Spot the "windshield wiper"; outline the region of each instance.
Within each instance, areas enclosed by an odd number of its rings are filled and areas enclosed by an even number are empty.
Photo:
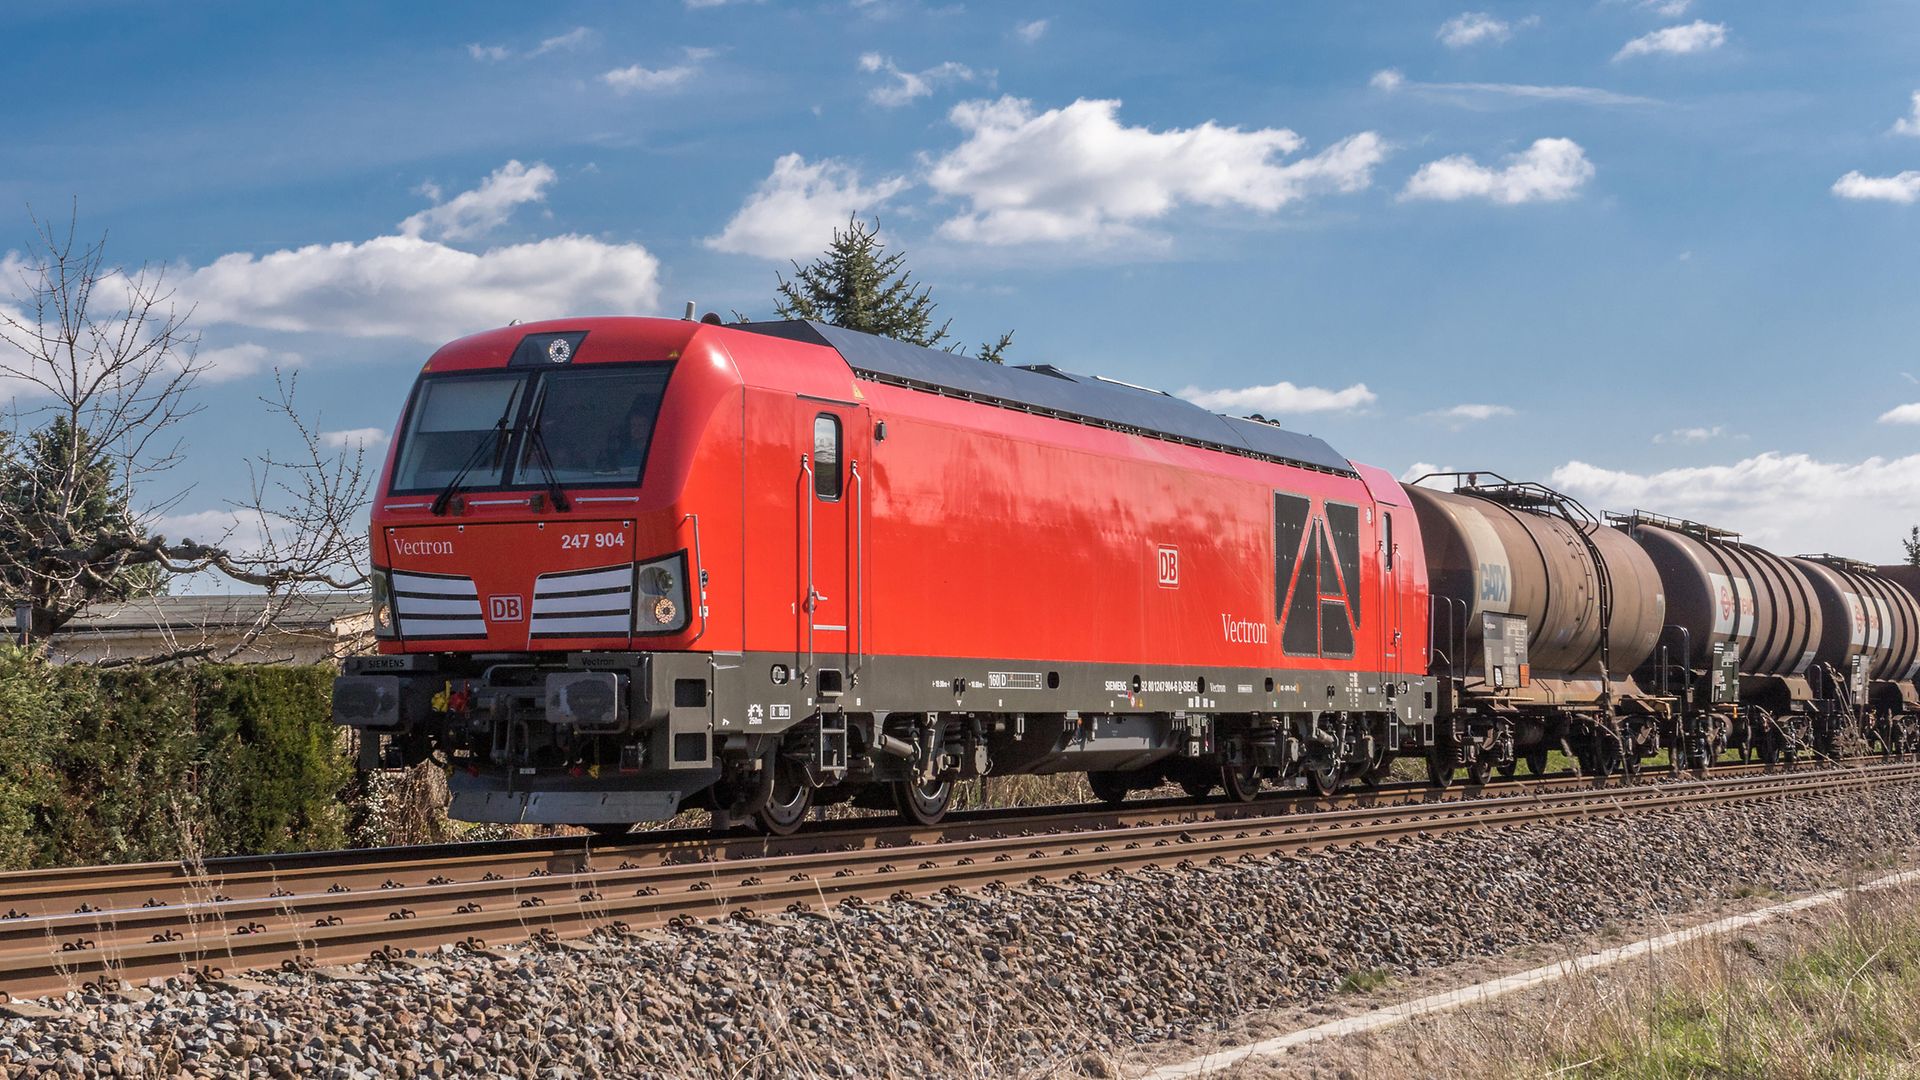
[[[477,444],[466,460],[447,485],[435,498],[430,507],[430,513],[440,517],[466,477],[490,444],[495,450],[492,466],[497,469],[503,461],[507,447],[508,421],[516,406],[519,395],[516,387],[498,421],[492,428],[488,437]]]
[[[533,452],[538,456],[540,467],[545,478],[548,492],[557,511],[564,512],[570,511],[570,506],[551,463],[550,456],[538,417],[529,422],[528,435],[532,443]]]

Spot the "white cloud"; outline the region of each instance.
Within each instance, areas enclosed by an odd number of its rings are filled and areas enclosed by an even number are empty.
[[[1373,88],[1389,92],[1395,91],[1406,85],[1407,81],[1402,73],[1397,69],[1388,68],[1377,71],[1369,81]]]
[[[1432,411],[1426,415],[1454,422],[1459,425],[1515,415],[1515,410],[1507,406],[1494,404],[1462,403],[1445,409]]]
[[[1726,429],[1721,424],[1709,427],[1692,427],[1677,429],[1669,432],[1653,435],[1652,442],[1656,444],[1699,444],[1718,439],[1726,436]]]
[[[858,170],[833,158],[810,164],[798,153],[781,156],[769,174],[719,234],[702,241],[712,250],[777,259],[804,259],[820,253],[830,240],[834,228],[844,226],[853,215],[872,211],[910,185],[904,177],[885,178],[870,186],[862,186]]]
[[[1483,12],[1467,12],[1456,16],[1444,22],[1437,32],[1438,39],[1449,48],[1461,48],[1488,42],[1499,44],[1512,37],[1512,25]]]
[[[181,301],[195,305],[195,317],[202,325],[231,324],[278,331],[321,332],[351,336],[394,336],[436,342],[509,322],[581,314],[641,314],[657,308],[659,261],[639,244],[610,244],[591,237],[567,235],[471,253],[414,236],[384,236],[365,241],[314,245],[264,254],[230,253],[175,280]]]
[[[1879,418],[1879,422],[1883,423],[1906,424],[1920,424],[1920,403],[1911,403],[1898,406],[1882,414]]]
[[[1411,484],[1423,477],[1433,474],[1442,474],[1454,472],[1453,466],[1443,465],[1437,465],[1422,461],[1416,461],[1406,468],[1398,478],[1402,484]]]
[[[1282,164],[1272,159],[1298,152],[1306,143],[1295,132],[1277,127],[1247,131],[1208,122],[1194,128],[1159,131],[1124,126],[1117,120],[1118,100],[1082,100],[1037,114],[1028,100],[1004,97],[996,101],[973,101],[954,106],[949,119],[967,135],[963,143],[930,162],[926,180],[940,194],[967,201],[967,211],[944,222],[939,231],[951,239],[991,244],[1115,239],[1135,234],[1137,224],[1162,217],[1181,204],[1245,208],[1267,213],[1317,192],[1354,192],[1370,185],[1372,168],[1385,156],[1386,143],[1372,131],[1348,137],[1316,155]]]
[[[1719,48],[1725,43],[1727,31],[1725,25],[1697,20],[1689,24],[1664,28],[1638,37],[1626,43],[1614,56],[1615,61],[1644,55],[1683,55],[1704,52]]]
[[[522,55],[529,57],[536,57],[557,51],[578,49],[590,43],[595,37],[594,31],[586,27],[578,27],[570,31],[542,40],[537,46]],[[517,54],[508,46],[495,46],[472,43],[466,46],[470,55],[475,61],[490,62],[502,62]]]
[[[255,374],[270,367],[285,369],[297,368],[303,362],[300,355],[288,352],[276,352],[254,343],[243,343],[237,345],[211,349],[201,349],[196,355],[195,360],[206,367],[199,378],[215,383],[230,381]]]
[[[931,95],[937,87],[974,81],[975,74],[971,68],[957,62],[947,61],[917,73],[903,71],[889,58],[877,53],[868,52],[859,57],[859,67],[863,72],[887,74],[891,81],[869,90],[868,100],[883,107],[901,107],[918,98]]]
[[[1878,200],[1909,204],[1920,201],[1920,171],[1905,171],[1892,176],[1880,177],[1869,177],[1856,170],[1848,173],[1834,183],[1831,190],[1838,197],[1857,200]]]
[[[701,63],[716,54],[711,48],[689,47],[683,49],[684,62],[668,67],[650,69],[638,64],[623,68],[609,70],[599,76],[600,80],[619,94],[662,91],[678,88],[699,73]]]
[[[1545,85],[1498,83],[1426,82],[1409,80],[1398,69],[1384,69],[1371,76],[1370,84],[1373,88],[1391,93],[1403,90],[1429,96],[1450,97],[1473,96],[1493,96],[1599,106],[1644,106],[1662,104],[1658,100],[1619,93],[1598,88],[1574,85]]]
[[[384,428],[371,427],[323,432],[319,435],[320,444],[325,448],[340,449],[373,450],[386,442],[388,434]]]
[[[451,240],[469,239],[485,234],[505,223],[516,207],[526,203],[544,201],[546,187],[557,179],[554,170],[539,161],[528,167],[517,160],[511,160],[486,178],[478,188],[459,194],[450,200],[408,217],[399,226],[402,235],[410,237],[430,236]],[[437,198],[439,189],[433,188],[431,197]]]
[[[183,512],[163,515],[151,522],[150,533],[164,537],[170,542],[193,541],[201,544],[225,547],[230,552],[250,554],[259,552],[264,545],[266,533],[259,515],[250,511],[221,509]],[[269,516],[269,522],[276,530],[286,522],[275,516]],[[209,579],[219,579],[217,574],[208,572]]]
[[[1037,19],[1017,24],[1014,31],[1015,36],[1024,43],[1033,44],[1046,34],[1050,24],[1050,19]]]
[[[1205,390],[1191,385],[1178,392],[1177,396],[1209,410],[1234,413],[1289,414],[1354,411],[1375,403],[1378,397],[1362,382],[1338,390],[1298,385],[1283,381],[1273,384],[1234,389]]]
[[[590,43],[595,37],[594,32],[586,27],[578,27],[563,34],[544,39],[527,55],[535,57],[556,51],[577,49]]]
[[[1911,98],[1911,111],[1909,116],[1898,119],[1890,131],[1895,134],[1920,137],[1920,91],[1914,91]]]
[[[1573,198],[1596,171],[1578,144],[1567,138],[1545,138],[1536,140],[1527,151],[1509,156],[1503,169],[1480,165],[1468,155],[1456,155],[1424,164],[1408,182],[1400,197],[1405,199],[1432,199],[1450,201],[1476,197],[1507,205],[1539,201],[1558,201]]]
[[[1728,465],[1673,469],[1647,474],[1610,470],[1574,460],[1552,472],[1551,483],[1597,511],[1643,509],[1739,531],[1751,541],[1781,553],[1829,551],[1878,562],[1891,562],[1898,554],[1895,543],[1920,517],[1920,454],[1897,459],[1873,457],[1858,463],[1823,462],[1801,453],[1765,452]]]
[[[1652,11],[1661,17],[1670,18],[1676,18],[1682,16],[1691,8],[1692,0],[1639,0],[1637,6],[1643,9]]]

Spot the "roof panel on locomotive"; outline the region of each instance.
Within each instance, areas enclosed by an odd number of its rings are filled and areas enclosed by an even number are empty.
[[[1252,455],[1348,476],[1357,475],[1353,465],[1324,441],[1259,421],[1218,415],[1184,400],[1160,392],[1110,380],[1067,372],[1047,365],[1007,366],[811,321],[736,323],[727,328],[825,346],[837,352],[855,372],[881,380],[999,405],[1112,426],[1243,455]]]

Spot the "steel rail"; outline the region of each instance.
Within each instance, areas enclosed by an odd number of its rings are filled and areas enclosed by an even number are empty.
[[[1242,819],[1280,812],[1313,812],[1341,806],[1370,807],[1454,802],[1473,797],[1510,797],[1548,790],[1593,789],[1599,781],[1565,773],[1440,790],[1423,783],[1389,784],[1376,791],[1348,791],[1324,797],[1277,791],[1248,803],[1173,798],[1133,801],[1114,808],[1096,804],[992,809],[955,814],[936,826],[916,826],[873,817],[818,822],[789,837],[715,833],[697,828],[634,833],[612,840],[587,835],[214,858],[197,863],[157,862],[0,872],[0,929],[10,918],[208,901],[267,898],[287,892],[335,886],[356,890],[446,878],[479,881],[489,874],[509,877],[590,869],[598,863],[702,863],[779,854],[894,847],[1002,834],[1007,831],[1113,827],[1169,820],[1200,822]],[[1713,770],[1716,777],[1761,773],[1765,766],[1724,765]]]
[[[1145,823],[1049,834],[951,840],[912,847],[770,855],[699,864],[626,865],[478,882],[444,882],[358,892],[310,893],[247,901],[212,900],[159,908],[73,913],[0,923],[0,988],[17,997],[187,973],[206,977],[282,963],[305,965],[399,956],[401,948],[463,942],[472,947],[530,936],[577,936],[608,928],[625,931],[672,922],[783,909],[806,910],[849,899],[909,898],[992,883],[1040,883],[1113,871],[1180,868],[1265,854],[1371,842],[1421,834],[1851,790],[1920,780],[1920,765],[1907,764],[1625,787],[1537,792],[1533,797],[1462,800],[1212,820]]]

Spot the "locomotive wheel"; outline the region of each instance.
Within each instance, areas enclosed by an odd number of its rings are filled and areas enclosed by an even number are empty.
[[[1547,772],[1549,749],[1542,746],[1528,750],[1525,759],[1530,774],[1536,777],[1543,776]]]
[[[779,836],[792,835],[804,822],[813,802],[814,790],[807,783],[803,772],[781,761],[773,765],[774,777],[771,791],[764,806],[754,815],[755,823],[766,833]]]
[[[1229,799],[1235,802],[1250,802],[1257,796],[1261,783],[1257,768],[1253,763],[1242,765],[1223,765],[1220,772],[1221,782]]]
[[[1311,791],[1317,796],[1324,797],[1333,795],[1341,786],[1342,778],[1337,766],[1330,762],[1318,762],[1303,765],[1303,774]]]
[[[722,780],[714,784],[708,792],[717,827],[732,827],[753,822],[767,805],[773,793],[777,762],[769,758],[760,770]]]
[[[952,803],[953,783],[951,779],[942,778],[931,782],[895,781],[890,783],[895,803],[902,816],[912,823],[924,826],[931,826],[941,821]]]
[[[1442,751],[1436,750],[1428,754],[1427,761],[1428,777],[1430,786],[1442,790],[1450,787],[1453,779],[1454,770],[1450,762],[1442,765]]]
[[[1095,797],[1110,807],[1117,807],[1125,801],[1129,792],[1129,787],[1124,776],[1119,771],[1090,771],[1085,777]]]
[[[1179,770],[1175,778],[1184,792],[1192,798],[1206,798],[1219,783],[1218,776],[1211,770],[1201,767],[1186,767]]]

